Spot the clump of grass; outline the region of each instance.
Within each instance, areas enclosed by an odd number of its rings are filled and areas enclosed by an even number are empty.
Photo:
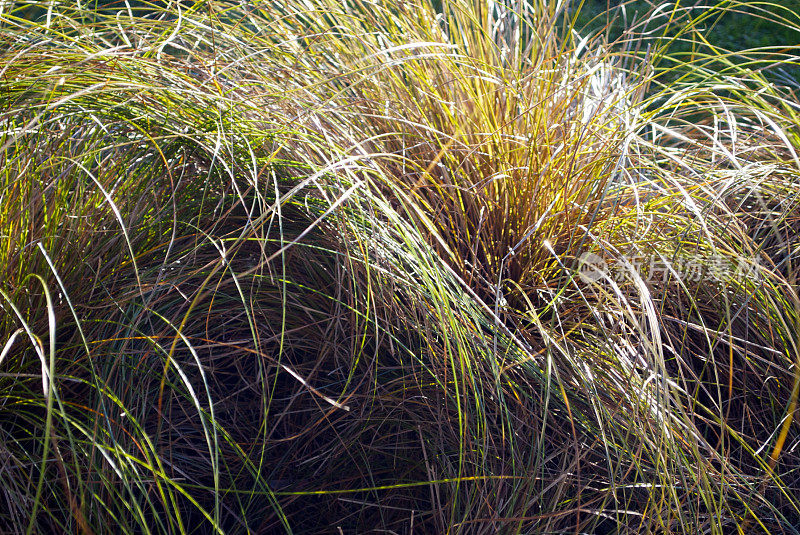
[[[559,492],[592,503],[625,503],[625,510],[649,508],[638,529],[727,529],[724,523],[749,516],[745,503],[753,499],[754,474],[762,471],[758,439],[779,427],[772,410],[791,397],[795,305],[777,304],[770,295],[788,295],[789,304],[796,301],[796,285],[771,272],[767,286],[755,286],[742,275],[716,281],[687,279],[676,261],[690,254],[705,272],[711,263],[752,265],[759,257],[754,242],[726,204],[739,193],[738,184],[772,183],[796,172],[784,156],[791,148],[770,116],[722,93],[716,79],[676,83],[677,67],[654,71],[663,49],[637,56],[627,41],[621,55],[547,40],[560,13],[541,11],[537,28],[511,9],[501,14],[448,3],[442,17],[432,14],[422,24],[379,12],[372,27],[408,26],[427,53],[406,57],[404,48],[381,53],[384,34],[326,39],[324,47],[338,46],[336,58],[366,70],[363,59],[386,55],[371,67],[377,73],[348,87],[350,101],[339,101],[363,130],[374,153],[385,155],[380,185],[416,225],[466,289],[522,346],[525,364],[546,371],[543,384],[528,377],[527,388],[542,389],[555,368],[564,391],[580,392],[576,417],[585,433],[602,437],[608,473],[595,461],[589,474],[563,479]],[[666,277],[654,284],[632,268],[623,285],[583,289],[571,273],[573,259],[587,250],[659,261]],[[772,366],[781,378],[751,405],[756,418],[730,416],[733,397],[762,386]],[[731,337],[770,349],[766,366],[748,364],[733,385],[734,352],[747,359],[748,350],[734,347]],[[650,489],[647,498],[618,497],[613,472],[626,473],[635,482],[618,486]],[[574,431],[576,466],[591,441]],[[583,477],[603,491],[596,493],[572,486]],[[728,363],[716,356],[727,332]],[[774,321],[783,342],[764,335]],[[530,461],[526,473],[539,473],[541,457]],[[741,317],[757,299],[761,304],[744,321]],[[793,213],[796,200],[787,197],[783,209]],[[501,369],[519,366],[506,356]],[[513,38],[524,34],[539,37],[533,42]],[[452,43],[469,55],[445,50]],[[735,179],[722,171],[740,169]],[[720,377],[728,369],[728,389]],[[730,234],[745,234],[731,244]]]
[[[441,3],[177,3],[145,13],[50,6],[35,23],[8,6],[2,13],[4,107],[0,263],[3,267],[2,367],[3,524],[7,531],[158,532],[343,532],[379,529],[394,532],[792,532],[800,516],[793,416],[797,395],[797,141],[796,98],[738,62],[721,75],[695,66],[708,60],[726,63],[725,54],[670,55],[670,39],[629,32],[615,43],[574,33],[565,5],[520,2],[494,6],[454,0]],[[645,27],[681,23],[684,39],[692,39],[703,18],[675,7],[648,12]],[[586,277],[586,252],[613,268]]]

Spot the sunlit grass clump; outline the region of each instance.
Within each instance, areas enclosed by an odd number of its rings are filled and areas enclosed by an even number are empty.
[[[365,533],[796,533],[800,524],[800,434],[797,430],[800,226],[800,122],[796,95],[762,71],[777,61],[791,67],[797,50],[741,52],[735,57],[703,42],[702,27],[715,11],[662,3],[637,17],[619,39],[609,43],[601,30],[574,27],[579,7],[545,2],[331,2],[173,2],[168,5],[0,3],[2,138],[0,189],[0,434],[0,531],[14,533]]]

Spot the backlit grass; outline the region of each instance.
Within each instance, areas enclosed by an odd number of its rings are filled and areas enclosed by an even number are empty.
[[[341,2],[173,2],[166,6],[4,2],[0,16],[2,107],[0,385],[1,526],[7,532],[156,533],[795,533],[800,522],[797,421],[800,302],[798,298],[800,123],[793,89],[770,82],[776,56],[744,51],[735,57],[703,40],[703,24],[727,6],[691,11],[670,3],[653,6],[615,40],[574,26],[579,6],[545,2]],[[798,52],[788,44],[778,61],[790,67]],[[586,258],[603,259],[606,271],[587,271]]]

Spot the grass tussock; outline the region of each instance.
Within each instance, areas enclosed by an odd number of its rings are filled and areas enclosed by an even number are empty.
[[[594,31],[576,26],[581,6],[547,2],[322,2],[172,2],[167,5],[0,3],[1,66],[0,353],[1,532],[242,533],[796,533],[800,518],[797,421],[800,302],[798,298],[800,123],[794,89],[774,84],[771,67],[796,63],[796,49],[728,52],[703,40],[704,23],[734,7],[694,8],[658,3],[630,20],[623,6]],[[779,9],[782,27],[797,29],[798,22]]]

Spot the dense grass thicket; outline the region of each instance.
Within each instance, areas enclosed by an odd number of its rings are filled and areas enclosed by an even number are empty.
[[[800,374],[800,104],[794,87],[767,74],[797,67],[798,46],[728,54],[705,39],[708,23],[740,3],[701,7],[658,2],[626,20],[621,7],[608,18],[609,31],[588,31],[578,21],[583,5],[539,0],[289,0],[237,2],[183,0],[147,5],[0,1],[0,533],[711,533],[800,533],[800,435],[796,414]],[[766,3],[761,14],[790,33],[799,31],[800,19]]]

